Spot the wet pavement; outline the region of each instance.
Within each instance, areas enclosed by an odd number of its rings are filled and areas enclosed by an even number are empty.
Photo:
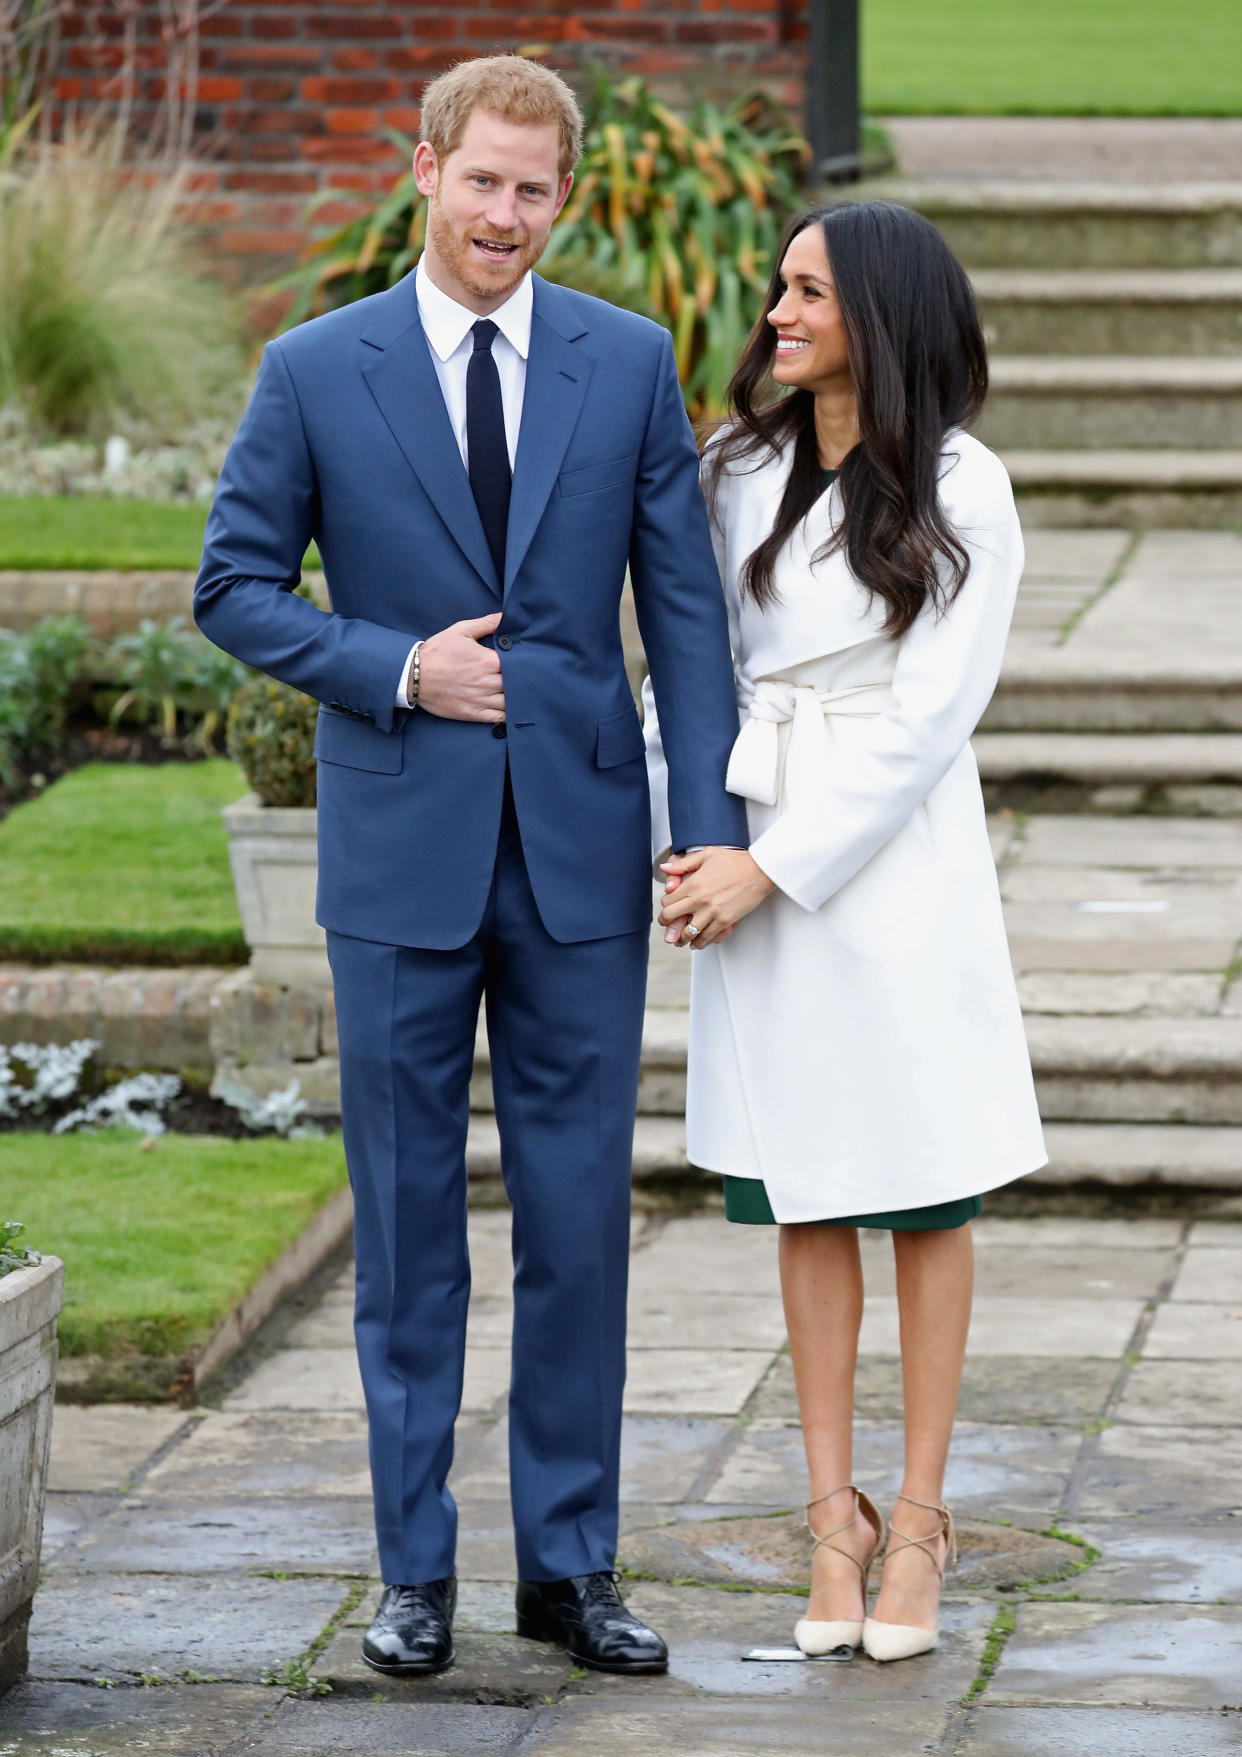
[[[114,1752],[205,1753],[684,1753],[707,1757],[809,1752],[871,1757],[1166,1753],[1211,1757],[1242,1745],[1242,1203],[1222,1197],[1208,1219],[1067,1213],[1022,1216],[999,1201],[977,1226],[978,1300],[947,1493],[980,1555],[1008,1550],[1000,1574],[966,1561],[946,1593],[940,1646],[933,1654],[892,1666],[744,1662],[751,1645],[787,1645],[802,1604],[790,1514],[805,1494],[796,1405],[781,1319],[772,1233],[729,1228],[717,1214],[635,1216],[623,1477],[623,1549],[629,1601],[670,1639],[669,1676],[642,1680],[581,1674],[560,1651],[514,1634],[512,1534],[507,1503],[505,1393],[510,1318],[507,1211],[480,1209],[470,1217],[476,1294],[453,1482],[461,1508],[458,1663],[436,1679],[386,1680],[362,1666],[358,1645],[378,1595],[361,1396],[350,1336],[351,1269],[339,1265],[270,1327],[207,1408],[58,1408],[43,1576],[31,1628],[31,1678],[0,1703],[1,1757],[103,1757]],[[863,1235],[868,1304],[860,1366],[856,1478],[886,1508],[901,1472],[900,1386],[888,1235]]]

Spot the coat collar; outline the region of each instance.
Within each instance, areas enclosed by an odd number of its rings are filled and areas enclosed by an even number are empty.
[[[377,406],[444,523],[489,589],[501,597],[518,572],[551,494],[583,402],[594,365],[593,357],[574,345],[589,333],[578,300],[534,275],[529,357],[507,535],[505,581],[499,581],[444,403],[420,315],[414,274],[408,275],[393,288],[371,300],[360,340],[375,353],[361,368]]]

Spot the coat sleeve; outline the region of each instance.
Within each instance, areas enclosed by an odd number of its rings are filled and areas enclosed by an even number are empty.
[[[648,663],[653,700],[659,707],[658,730],[663,767],[661,801],[667,800],[670,844],[676,848],[712,844],[745,845],[748,839],[744,804],[726,792],[725,777],[738,722],[726,612],[699,480],[699,461],[680,390],[670,336],[662,337],[652,402],[638,467],[630,559],[635,608]]]
[[[318,494],[314,468],[290,371],[278,342],[267,344],[253,395],[227,454],[205,531],[203,554],[194,595],[194,619],[207,637],[232,655],[317,699],[391,730],[395,724],[396,688],[412,637],[367,620],[326,613],[295,593],[303,555],[317,528]]]
[[[971,559],[968,577],[948,610],[939,615],[927,605],[901,640],[892,682],[893,707],[860,724],[857,740],[839,746],[827,791],[817,803],[785,812],[751,846],[752,857],[779,889],[808,911],[814,911],[840,889],[896,833],[947,772],[966,746],[993,693],[998,678],[1023,564],[1022,540],[1008,479],[999,461],[984,452],[985,466],[973,468],[970,488],[948,512]]]

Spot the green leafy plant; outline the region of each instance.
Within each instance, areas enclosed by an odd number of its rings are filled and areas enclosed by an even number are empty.
[[[799,178],[811,158],[808,145],[771,101],[756,93],[724,108],[700,102],[683,119],[651,95],[641,78],[615,82],[599,69],[585,109],[584,149],[570,201],[553,230],[539,273],[653,317],[673,332],[680,377],[693,414],[717,413],[743,341],[760,310],[785,219],[799,200]],[[287,320],[291,324],[394,285],[416,261],[425,239],[426,205],[408,172],[381,202],[311,243],[301,268],[278,284],[296,292]],[[388,138],[412,155],[412,143],[395,133]]]
[[[25,1229],[23,1223],[15,1221],[0,1222],[0,1277],[24,1268],[36,1266],[42,1261],[41,1254],[17,1242],[19,1236]]]
[[[127,686],[112,707],[110,717],[114,724],[130,712],[143,723],[158,716],[162,722],[163,736],[170,742],[176,737],[179,708],[194,685],[197,655],[194,638],[190,633],[184,617],[177,616],[164,623],[148,618],[142,619],[137,630],[118,638],[110,649],[118,680]]]
[[[23,636],[0,630],[0,781],[10,788],[20,787],[23,768],[63,732],[73,695],[96,645],[85,625],[75,617],[50,617],[39,620]]]
[[[0,401],[22,404],[38,430],[52,435],[105,434],[121,422],[138,420],[170,433],[240,371],[237,323],[231,298],[202,268],[177,212],[188,191],[189,166],[126,176],[121,132],[67,131],[58,143],[11,133],[0,158]]]
[[[316,802],[316,775],[313,748],[319,704],[289,686],[265,676],[256,676],[236,692],[228,713],[227,751],[230,758],[240,766],[249,784],[264,805],[312,808]]]

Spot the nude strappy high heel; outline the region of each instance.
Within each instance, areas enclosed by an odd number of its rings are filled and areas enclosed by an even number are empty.
[[[939,1625],[931,1628],[887,1623],[867,1615],[862,1629],[862,1645],[868,1656],[877,1661],[885,1662],[911,1657],[930,1650],[938,1641]],[[953,1517],[946,1505],[927,1503],[902,1493],[898,1499],[940,1514],[940,1522],[936,1530],[922,1538],[911,1537],[890,1523],[887,1556],[895,1553],[892,1539],[899,1539],[898,1549],[908,1547],[920,1549],[929,1557],[942,1582],[946,1564],[955,1570],[957,1565],[957,1542]],[[932,1546],[943,1536],[947,1539],[945,1563],[939,1561]]]
[[[812,1537],[812,1558],[815,1549],[822,1546],[848,1557],[860,1570],[865,1611],[868,1579],[871,1566],[884,1541],[884,1521],[870,1499],[851,1482],[806,1502],[804,1508],[806,1526]],[[809,1657],[819,1657],[839,1647],[857,1648],[863,1638],[864,1620],[812,1620],[803,1617],[796,1623],[794,1635],[798,1648]],[[850,1489],[854,1496],[854,1505],[850,1518],[841,1525],[822,1535],[816,1533],[811,1525],[810,1509],[843,1490]],[[860,1510],[876,1532],[876,1543],[865,1563],[831,1540],[852,1526]]]

